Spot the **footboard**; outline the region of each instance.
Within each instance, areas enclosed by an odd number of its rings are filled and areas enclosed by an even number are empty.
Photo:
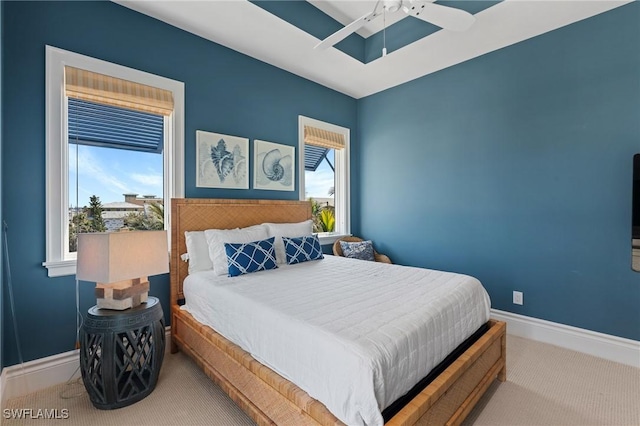
[[[418,395],[386,424],[390,426],[427,425],[458,425],[465,419],[483,394],[484,394],[495,378],[501,381],[506,381],[506,323],[498,321],[490,320],[490,329]]]
[[[343,424],[322,404],[292,383],[258,362],[242,349],[224,338],[207,326],[202,325],[189,314],[175,305],[172,309],[172,347],[174,351],[180,349],[193,358],[208,376],[225,391],[238,406],[242,409],[259,425],[315,425],[334,426]],[[506,323],[492,320],[488,331],[460,356],[439,376],[386,424],[395,426],[460,424],[496,377],[503,381],[506,377]]]
[[[225,339],[210,328],[199,323],[189,314],[183,311],[176,305],[172,310],[172,343],[195,360],[205,373],[229,395],[231,399],[259,425],[319,425],[328,426],[343,425],[323,405],[296,386],[260,363],[239,347]]]

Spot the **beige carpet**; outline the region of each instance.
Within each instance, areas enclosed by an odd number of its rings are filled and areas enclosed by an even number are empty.
[[[640,425],[640,370],[594,357],[518,337],[508,336],[508,380],[504,383],[494,383],[464,424],[469,425],[599,425]],[[65,420],[3,420],[3,425],[34,425],[55,424],[71,426],[78,425],[252,425],[250,419],[186,357],[181,354],[166,356],[156,390],[147,398],[131,406],[111,411],[101,411],[93,408],[81,384],[60,385],[22,397],[11,399],[5,408],[56,409],[68,408],[69,418]],[[70,399],[60,398],[64,395],[80,395]]]

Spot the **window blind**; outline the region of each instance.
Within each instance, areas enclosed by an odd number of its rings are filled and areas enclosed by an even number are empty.
[[[74,98],[101,104],[130,109],[142,112],[147,112],[167,116],[173,112],[173,96],[171,91],[137,83],[65,65],[65,93],[67,97]]]
[[[306,171],[315,171],[324,159],[329,149],[311,145],[306,145],[304,151],[304,165]],[[333,170],[333,166],[329,163],[329,164]]]
[[[108,147],[156,153],[161,153],[163,149],[164,135],[164,119],[162,115],[146,113],[108,105],[100,104],[73,98],[68,98],[68,127],[69,143],[74,144]]]
[[[305,125],[304,128],[304,140],[305,144],[330,149],[344,149],[345,145],[345,138],[343,134]]]

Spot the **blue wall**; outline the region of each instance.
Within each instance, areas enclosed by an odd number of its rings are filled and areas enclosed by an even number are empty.
[[[636,340],[640,339],[640,274],[631,270],[630,238],[631,234],[632,156],[640,150],[640,5],[636,2],[358,101],[358,123],[360,152],[353,170],[361,184],[354,193],[355,232],[375,240],[378,249],[400,263],[477,275],[488,290],[495,308]],[[524,307],[511,304],[512,290],[524,291]]]
[[[2,206],[8,230],[18,325],[25,361],[73,350],[75,342],[75,277],[48,278],[42,263],[45,259],[45,44],[185,82],[185,118],[186,197],[297,199],[297,192],[246,190],[215,190],[195,187],[195,130],[205,130],[292,145],[297,145],[299,114],[351,128],[355,132],[357,111],[354,99],[110,2],[3,2],[4,9],[2,51],[4,56],[3,105]],[[151,277],[151,294],[160,297],[167,319],[169,292],[168,276]],[[81,313],[95,303],[92,285],[81,286]],[[4,363],[9,366],[17,361],[15,345],[6,345]],[[12,328],[5,313],[5,331],[7,342],[13,342]]]
[[[478,276],[489,290],[495,308],[640,340],[640,274],[630,271],[631,156],[640,150],[640,4],[632,4],[358,101],[109,2],[2,2],[2,45],[1,212],[7,223],[19,331],[25,361],[71,350],[75,342],[75,277],[48,278],[41,264],[45,256],[45,195],[44,48],[46,44],[186,82],[186,197],[271,198],[297,199],[297,192],[213,190],[195,187],[195,131],[199,129],[296,145],[298,113],[352,129],[352,215],[354,232],[375,240],[378,249],[399,263],[464,272]],[[4,309],[4,366],[17,362],[12,325]],[[160,297],[168,314],[168,276],[152,277],[152,294]],[[94,304],[93,286],[81,287],[81,312]],[[524,307],[511,304],[511,290],[524,291]]]

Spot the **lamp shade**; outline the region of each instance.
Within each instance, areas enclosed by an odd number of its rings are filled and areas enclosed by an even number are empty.
[[[99,283],[110,283],[169,272],[169,265],[167,235],[167,231],[131,231],[127,232],[91,233],[78,234],[77,267],[76,275],[78,280],[91,281]]]

